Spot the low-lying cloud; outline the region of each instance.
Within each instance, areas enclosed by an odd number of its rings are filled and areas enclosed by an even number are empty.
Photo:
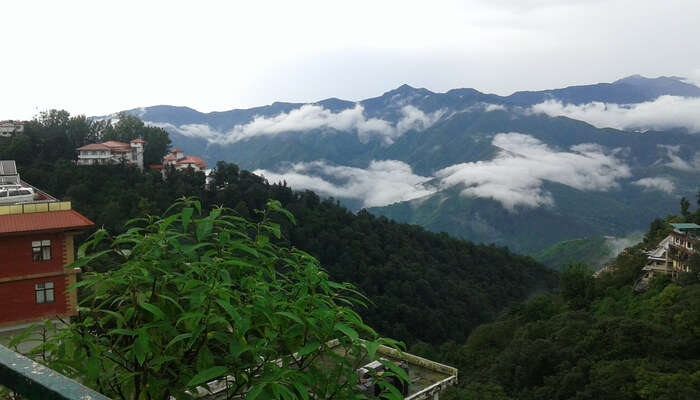
[[[257,116],[251,121],[245,124],[237,125],[227,132],[219,132],[211,129],[208,125],[196,124],[188,124],[177,126],[171,124],[150,122],[150,124],[176,131],[183,135],[191,137],[201,137],[212,143],[229,144],[257,137],[270,137],[289,132],[305,132],[317,130],[331,130],[356,133],[360,141],[365,143],[374,138],[381,140],[383,144],[390,145],[399,137],[411,130],[421,131],[430,127],[445,114],[445,110],[440,110],[427,114],[415,107],[410,105],[401,108],[401,117],[395,125],[389,121],[377,118],[365,118],[364,109],[359,103],[353,108],[335,112],[318,105],[306,104],[297,109],[271,117]]]
[[[366,169],[343,166],[333,166],[321,161],[294,164],[283,170],[276,172],[265,170],[257,170],[253,173],[264,176],[271,182],[278,182],[285,181],[294,189],[307,189],[312,190],[322,195],[343,199],[354,199],[363,201],[363,207],[381,206],[397,202],[414,199],[434,193],[435,189],[425,184],[431,178],[415,175],[409,165],[400,161],[390,160],[383,161],[372,161]]]
[[[531,136],[517,133],[501,133],[494,137],[492,143],[501,149],[497,156],[491,160],[457,164],[440,170],[432,177],[415,175],[406,163],[394,160],[372,161],[367,169],[342,166],[332,166],[322,161],[293,164],[279,171],[259,170],[255,172],[274,182],[285,181],[293,188],[314,190],[321,194],[343,199],[361,199],[365,207],[380,206],[430,195],[440,189],[463,185],[462,193],[466,195],[493,199],[501,203],[508,211],[515,212],[518,206],[527,207],[550,206],[554,204],[553,197],[542,187],[546,181],[558,183],[581,190],[608,190],[618,186],[617,180],[631,176],[628,166],[617,158],[618,151],[609,151],[595,144],[582,144],[573,146],[567,151],[557,151]]]
[[[581,190],[607,190],[618,186],[617,179],[631,176],[629,167],[616,158],[616,152],[608,152],[600,146],[592,144],[582,144],[570,147],[570,151],[557,151],[531,136],[517,133],[502,133],[495,136],[492,143],[501,149],[497,156],[492,160],[457,164],[441,170],[436,173],[443,187],[462,185],[466,186],[462,194],[493,199],[500,202],[508,211],[515,211],[516,206],[535,207],[553,205],[552,195],[542,188],[545,181],[555,182]]]
[[[661,191],[669,194],[673,192],[675,188],[675,184],[670,179],[661,177],[646,177],[648,178],[643,178],[636,181],[632,182],[634,185],[641,186],[647,189]]]
[[[550,116],[563,116],[587,122],[599,128],[609,127],[624,130],[661,130],[677,128],[685,128],[692,133],[700,132],[700,98],[693,98],[665,95],[651,101],[624,105],[612,103],[594,102],[580,105],[566,104],[556,100],[550,100],[534,105],[529,109],[533,112],[546,114]]]
[[[693,160],[686,161],[678,154],[681,149],[679,145],[657,145],[658,147],[666,150],[666,154],[668,161],[663,163],[664,166],[681,171],[688,172],[700,172],[700,152],[695,153]]]

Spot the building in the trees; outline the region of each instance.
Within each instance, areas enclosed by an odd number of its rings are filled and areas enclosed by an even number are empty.
[[[166,169],[171,168],[178,170],[184,170],[190,168],[196,171],[206,171],[206,164],[200,157],[190,156],[186,156],[182,150],[178,149],[172,149],[163,159],[162,164],[152,165],[149,168],[156,170],[160,170],[164,175]]]
[[[644,273],[642,280],[647,280],[657,274],[668,274],[675,278],[682,272],[690,272],[690,267],[689,260],[693,253],[699,252],[698,243],[700,239],[700,225],[692,223],[671,223],[673,229],[669,235],[660,242],[656,249],[647,253],[647,263],[643,269]]]
[[[135,165],[143,170],[143,165],[144,141],[140,139],[133,139],[130,143],[126,143],[115,141],[109,141],[101,143],[88,144],[77,149],[78,155],[77,165],[83,165],[110,164],[117,164],[122,163]]]
[[[0,332],[12,331],[37,320],[69,317],[77,314],[77,301],[75,291],[69,294],[65,293],[67,287],[75,282],[80,269],[66,269],[74,260],[74,236],[79,233],[94,226],[93,222],[71,208],[71,203],[59,201],[36,189],[38,199],[17,204],[0,205],[0,311]]]
[[[20,133],[24,131],[24,124],[20,122],[16,121],[0,121],[0,137],[10,137],[17,133]]]

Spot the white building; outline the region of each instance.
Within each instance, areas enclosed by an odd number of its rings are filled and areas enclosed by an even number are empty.
[[[143,166],[144,141],[140,139],[133,139],[130,143],[126,143],[114,141],[109,141],[101,143],[90,144],[76,149],[78,156],[77,165],[112,164],[122,163],[136,165],[142,170]]]
[[[10,137],[17,133],[21,133],[24,129],[24,125],[20,122],[10,121],[2,121],[0,124],[0,137]]]

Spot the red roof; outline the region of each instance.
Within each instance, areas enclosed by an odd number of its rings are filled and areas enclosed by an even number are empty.
[[[116,141],[109,141],[101,143],[103,145],[111,148],[116,147],[125,147],[130,148],[130,145],[127,143],[120,142]]]
[[[77,151],[90,150],[108,150],[120,152],[124,152],[131,151],[131,146],[126,143],[115,141],[108,141],[101,143],[89,144],[81,147],[77,149]]]
[[[132,142],[130,143],[145,143],[145,141],[141,139],[135,139],[130,141]]]
[[[206,169],[206,163],[199,157],[192,156],[188,156],[177,161],[176,165],[193,164],[197,166],[201,169]]]
[[[93,227],[94,223],[79,213],[73,210],[67,210],[65,211],[58,211],[3,215],[0,216],[0,235],[8,235],[32,232],[57,231],[64,231],[68,230],[85,229]]]
[[[76,149],[76,150],[80,151],[87,150],[110,150],[110,147],[106,146],[103,144],[90,144],[86,145]]]

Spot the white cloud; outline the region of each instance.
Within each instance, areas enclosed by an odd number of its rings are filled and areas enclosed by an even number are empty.
[[[692,132],[700,132],[700,98],[690,98],[665,95],[651,101],[635,104],[623,105],[612,103],[594,102],[581,105],[563,104],[559,101],[549,100],[531,107],[531,112],[542,113],[552,116],[563,116],[587,122],[599,128],[608,127],[626,130],[643,130],[654,129],[659,130],[675,128],[686,128]]]
[[[174,131],[184,136],[191,137],[198,137],[203,138],[210,142],[216,142],[222,139],[224,136],[221,132],[211,129],[207,124],[186,124],[178,126],[168,123],[145,121],[145,124],[159,127],[170,131]]]
[[[505,105],[497,104],[483,103],[484,107],[484,109],[486,112],[497,111],[502,111],[506,109]]]
[[[685,82],[700,87],[700,68],[696,68],[691,71],[685,79]]]
[[[545,180],[555,182],[581,190],[606,190],[617,186],[617,179],[631,176],[629,168],[617,158],[615,152],[607,153],[602,147],[592,144],[584,144],[572,146],[569,152],[557,151],[531,136],[517,133],[501,133],[494,137],[492,144],[502,149],[493,160],[457,164],[436,172],[443,188],[462,184],[466,186],[462,193],[466,195],[489,198],[499,201],[508,211],[515,211],[516,206],[535,207],[553,205],[553,200],[550,194],[541,188]]]
[[[201,137],[213,143],[229,144],[255,137],[268,136],[274,136],[289,132],[306,132],[321,129],[330,129],[343,132],[355,132],[363,143],[376,137],[386,145],[390,145],[399,137],[410,130],[422,131],[430,127],[445,114],[445,110],[440,110],[427,114],[413,106],[404,106],[401,110],[402,116],[395,125],[388,121],[382,119],[365,117],[363,107],[357,103],[353,109],[348,109],[335,113],[320,106],[307,104],[286,113],[281,113],[272,117],[256,116],[251,122],[236,126],[228,132],[221,132],[213,130],[206,125],[194,124],[188,124],[177,126],[166,123],[149,123],[157,126],[176,131],[186,136],[195,137]]]
[[[410,165],[396,160],[372,161],[367,169],[342,166],[332,166],[322,161],[293,164],[280,171],[258,170],[254,173],[263,175],[272,182],[285,181],[293,188],[313,190],[321,194],[339,198],[363,200],[365,207],[382,206],[396,202],[420,198],[434,193],[438,190],[465,184],[462,194],[493,199],[500,202],[507,210],[514,212],[517,206],[534,207],[554,205],[551,195],[541,187],[545,181],[555,182],[581,190],[607,190],[618,186],[617,180],[631,176],[629,168],[617,158],[618,150],[607,151],[597,144],[582,144],[573,146],[567,151],[557,151],[531,136],[517,133],[501,133],[494,136],[492,144],[502,149],[493,160],[458,164],[438,171],[433,178],[413,174]],[[427,183],[434,179],[440,182],[435,187]]]
[[[656,145],[660,148],[666,149],[667,153],[667,157],[669,161],[663,164],[664,166],[681,171],[688,172],[700,172],[700,152],[696,152],[693,161],[687,161],[681,158],[678,154],[680,150],[680,145]]]
[[[633,182],[631,182],[635,185],[641,186],[653,190],[658,190],[669,194],[673,192],[675,188],[674,182],[667,178],[659,177],[646,177],[648,178],[643,178]]]
[[[424,184],[431,178],[413,174],[411,167],[404,162],[392,160],[372,161],[367,169],[342,166],[333,166],[321,161],[294,164],[282,171],[276,172],[265,170],[257,170],[253,173],[264,176],[271,182],[278,182],[285,181],[294,189],[309,189],[323,195],[344,199],[355,199],[362,200],[364,207],[382,206],[401,201],[410,200],[431,194],[436,190]]]

